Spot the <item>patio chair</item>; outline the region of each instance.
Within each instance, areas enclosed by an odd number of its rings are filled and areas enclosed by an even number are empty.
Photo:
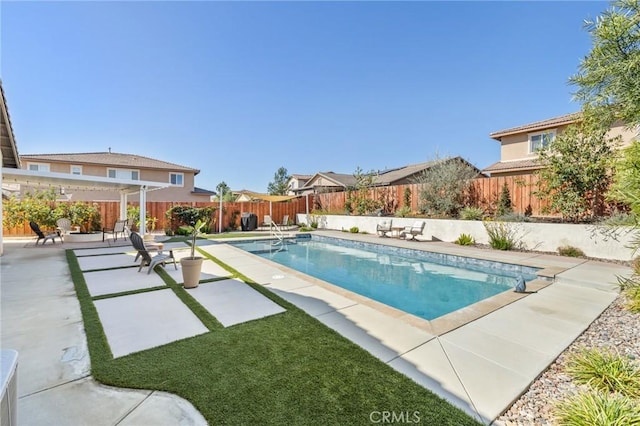
[[[272,223],[272,220],[270,215],[264,215],[264,220],[261,225],[261,228],[270,228]]]
[[[289,224],[289,215],[284,215],[281,223],[280,228],[283,229],[287,228],[288,230]]]
[[[413,240],[417,241],[416,236],[421,234],[422,236],[425,225],[425,221],[416,221],[409,227],[405,227],[404,231],[400,232],[400,238],[404,238],[408,240]]]
[[[133,246],[137,251],[141,258],[141,260],[138,272],[140,272],[144,266],[148,266],[147,275],[158,265],[165,266],[167,261],[170,259],[172,260],[175,268],[177,271],[177,264],[172,250],[169,250],[168,253],[158,252],[156,256],[151,256],[148,249],[145,247],[143,239],[139,234],[132,232],[130,235],[130,239]]]
[[[31,220],[30,225],[30,226],[33,231],[37,236],[37,239],[35,245],[38,245],[39,240],[43,240],[42,245],[44,245],[45,244],[47,240],[51,240],[54,245],[55,243],[55,238],[59,236],[57,232],[49,232],[45,235],[41,230],[38,224],[32,221]]]
[[[105,235],[110,234],[114,235],[114,241],[117,241],[118,237],[118,234],[122,234],[123,237],[126,241],[126,237],[125,228],[127,223],[127,219],[122,220],[117,220],[112,228],[103,228],[102,230],[103,234],[102,239],[103,243],[105,240]]]
[[[132,230],[135,223],[135,218],[131,217],[130,217],[126,220],[125,227],[125,238],[126,240],[126,236],[130,235],[133,231]]]
[[[56,221],[57,228],[57,232],[60,237],[62,242],[64,242],[64,236],[70,234],[71,230],[71,222],[69,219],[65,218],[61,218]]]
[[[387,237],[387,233],[393,232],[392,231],[392,220],[383,220],[383,221],[376,225],[376,231],[380,237]]]

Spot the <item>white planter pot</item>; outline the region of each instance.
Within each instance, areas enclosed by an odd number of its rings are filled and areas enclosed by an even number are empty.
[[[194,288],[198,286],[201,272],[201,268],[204,258],[200,257],[193,258],[183,258],[180,260],[182,271],[183,278],[184,288]]]

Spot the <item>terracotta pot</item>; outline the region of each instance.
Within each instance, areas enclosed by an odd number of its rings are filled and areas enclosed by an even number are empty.
[[[182,258],[180,261],[182,269],[183,280],[184,284],[184,288],[194,288],[198,286],[200,278],[201,271],[201,267],[204,259],[203,257],[197,257],[193,258]]]

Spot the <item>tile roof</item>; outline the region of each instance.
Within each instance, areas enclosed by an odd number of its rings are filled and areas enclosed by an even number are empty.
[[[502,162],[497,162],[493,164],[482,170],[482,172],[500,172],[517,171],[533,169],[538,169],[542,167],[536,160],[535,158],[529,159]]]
[[[397,181],[411,176],[427,169],[442,160],[436,160],[404,166],[393,169],[389,169],[378,172],[378,176],[376,183],[384,185],[387,185]]]
[[[339,184],[346,187],[348,186],[352,186],[356,184],[356,180],[353,174],[345,174],[335,173],[330,171],[328,172],[321,172],[317,174],[322,176]]]
[[[500,140],[501,137],[513,134],[539,130],[542,130],[572,123],[576,121],[582,116],[581,111],[560,116],[515,127],[491,133],[490,137],[496,140]]]
[[[218,194],[214,191],[209,190],[197,187],[194,187],[194,189],[192,192],[193,194],[200,195],[216,195]]]
[[[421,163],[413,164],[391,169],[387,169],[382,171],[378,171],[374,179],[374,185],[379,186],[393,185],[404,179],[411,178],[436,164],[453,160],[463,161],[475,169],[480,175],[481,171],[461,157],[450,157]],[[311,181],[320,176],[332,181],[339,187],[352,187],[356,185],[356,180],[354,174],[343,174],[331,172],[318,172],[308,181],[306,185],[300,188],[297,188],[293,191],[301,191],[311,189],[316,185],[310,185]],[[327,184],[322,186],[328,187]]]
[[[199,174],[200,170],[143,156],[132,154],[109,152],[95,152],[93,153],[69,153],[47,154],[32,154],[20,156],[22,160],[59,162],[83,164],[94,164],[107,166],[130,167],[179,171],[194,172],[194,174]]]

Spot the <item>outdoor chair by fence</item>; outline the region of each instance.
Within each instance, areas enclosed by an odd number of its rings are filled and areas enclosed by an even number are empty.
[[[44,245],[45,244],[47,240],[51,240],[54,245],[55,243],[55,238],[59,236],[57,232],[47,232],[47,234],[43,233],[40,228],[38,224],[32,221],[31,220],[30,225],[30,226],[33,231],[37,236],[37,239],[35,245],[38,245],[39,240],[43,240],[42,245]]]
[[[281,229],[288,229],[289,225],[289,215],[284,215],[280,226]]]
[[[122,220],[117,220],[112,228],[103,228],[102,230],[103,234],[102,239],[104,243],[105,239],[105,235],[110,234],[114,235],[114,241],[117,241],[118,237],[118,234],[122,234],[123,238],[126,240],[125,228],[127,223],[127,219]]]
[[[272,224],[272,220],[270,215],[264,215],[264,220],[261,225],[261,228],[270,228]]]
[[[128,237],[133,231],[133,227],[135,223],[135,219],[133,217],[129,217],[126,221],[125,226],[125,240],[127,235]]]
[[[378,234],[378,235],[382,237],[386,237],[387,233],[391,233],[392,231],[392,220],[383,220],[383,221],[378,224],[377,223],[376,230]]]
[[[416,236],[423,234],[425,223],[424,221],[416,221],[409,227],[405,227],[405,230],[400,233],[400,237],[409,240],[417,240]]]
[[[71,222],[69,219],[65,218],[60,218],[62,219],[58,219],[56,223],[57,227],[57,232],[63,242],[64,242],[64,236],[70,234],[71,230]]]
[[[165,266],[167,261],[171,260],[173,263],[176,270],[177,270],[177,264],[172,250],[167,251],[169,253],[159,252],[155,256],[151,256],[149,252],[145,246],[142,237],[133,231],[130,235],[130,239],[133,246],[137,251],[141,258],[140,265],[138,271],[139,273],[145,265],[148,267],[147,274],[149,274],[157,265],[161,265]]]

